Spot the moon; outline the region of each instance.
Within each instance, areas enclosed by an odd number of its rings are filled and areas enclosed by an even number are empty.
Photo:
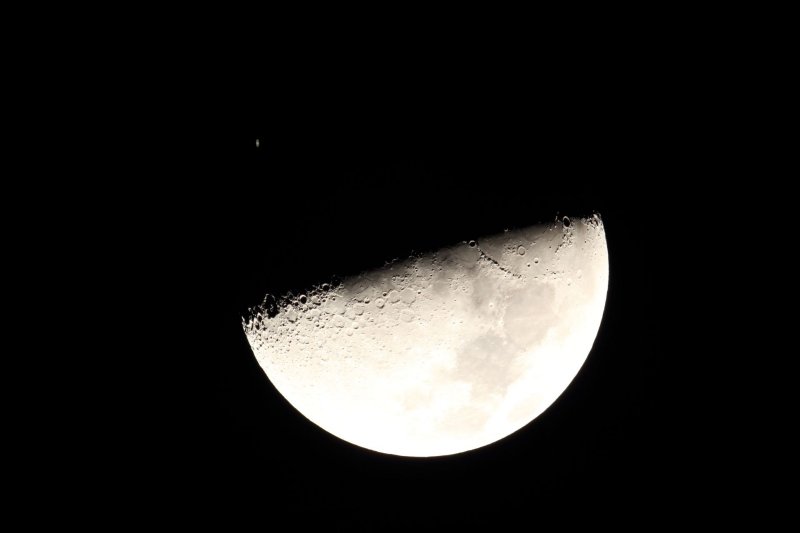
[[[598,214],[587,218],[561,220],[465,241],[430,253],[414,256],[338,281],[310,287],[305,293],[266,298],[242,323],[255,357],[274,386],[298,411],[321,428],[350,443],[386,454],[423,457],[457,454],[496,442],[533,421],[563,393],[588,357],[601,322],[608,288],[608,256],[604,226]]]

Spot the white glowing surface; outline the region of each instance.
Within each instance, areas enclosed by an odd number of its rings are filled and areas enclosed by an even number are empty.
[[[308,291],[303,304],[298,295],[272,318],[256,316],[245,325],[245,332],[259,363],[280,393],[308,419],[331,433],[354,444],[385,453],[410,456],[434,456],[462,452],[495,442],[529,423],[555,401],[575,377],[591,349],[602,318],[608,283],[608,257],[603,225],[597,216],[587,219],[511,231],[479,240],[474,247],[464,243],[350,278],[336,286]]]

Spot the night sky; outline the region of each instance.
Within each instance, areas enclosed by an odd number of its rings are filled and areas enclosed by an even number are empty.
[[[191,170],[184,168],[185,194],[164,199],[165,212],[178,211],[173,253],[193,258],[173,274],[181,282],[183,315],[199,335],[177,348],[181,393],[150,445],[164,468],[167,488],[215,508],[225,505],[254,515],[274,509],[342,515],[378,528],[405,524],[445,509],[455,521],[469,523],[471,515],[511,508],[529,514],[571,502],[579,506],[660,508],[673,502],[673,486],[683,485],[680,420],[673,408],[675,392],[662,371],[665,359],[663,316],[671,311],[657,288],[668,267],[664,263],[669,189],[677,172],[670,154],[678,140],[659,134],[652,125],[667,118],[667,110],[646,114],[612,100],[603,106],[575,103],[568,94],[550,105],[517,107],[499,102],[491,112],[472,113],[467,102],[375,106],[363,101],[358,115],[344,103],[308,101],[304,107],[270,101],[224,106],[208,122],[198,121]],[[267,293],[277,294],[377,266],[386,260],[503,230],[553,220],[557,215],[584,216],[597,212],[603,217],[609,250],[610,282],[603,322],[585,365],[564,394],[530,425],[494,444],[467,453],[430,459],[390,457],[343,442],[306,420],[276,391],[259,367],[241,329],[241,316]]]

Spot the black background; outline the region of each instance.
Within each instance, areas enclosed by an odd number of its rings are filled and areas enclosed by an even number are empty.
[[[665,509],[690,492],[693,482],[683,476],[685,429],[664,367],[664,316],[673,311],[660,284],[668,270],[665,227],[675,221],[671,190],[679,186],[677,153],[685,152],[668,99],[594,92],[589,102],[577,92],[555,91],[535,102],[517,97],[488,111],[473,112],[470,101],[444,95],[432,102],[359,100],[357,107],[337,101],[316,101],[311,93],[289,101],[240,95],[243,101],[216,107],[186,140],[188,162],[178,172],[187,180],[182,195],[164,195],[161,213],[171,219],[163,253],[191,261],[165,261],[179,306],[181,344],[175,347],[180,394],[175,391],[158,429],[147,434],[166,491],[216,508],[234,506],[233,515],[283,510],[302,512],[328,511],[377,527],[409,523],[422,514],[443,512],[452,520],[469,522],[476,516],[511,508],[527,513],[573,504],[611,509],[629,506]],[[589,358],[567,391],[533,423],[497,443],[467,453],[427,459],[386,456],[345,443],[309,422],[281,397],[258,366],[241,329],[241,316],[268,292],[275,294],[382,264],[385,260],[510,228],[554,219],[557,215],[586,216],[595,212],[603,216],[609,248],[610,283],[603,321]]]

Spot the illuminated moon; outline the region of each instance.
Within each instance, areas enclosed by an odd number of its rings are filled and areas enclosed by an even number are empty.
[[[338,282],[311,288],[307,292],[267,301],[244,322],[245,332],[258,362],[279,392],[302,414],[328,432],[355,445],[385,453],[406,456],[435,456],[459,453],[493,443],[528,424],[552,404],[575,377],[591,349],[602,318],[608,285],[608,256],[603,224],[598,216],[526,228],[468,241],[423,256],[413,257]]]

